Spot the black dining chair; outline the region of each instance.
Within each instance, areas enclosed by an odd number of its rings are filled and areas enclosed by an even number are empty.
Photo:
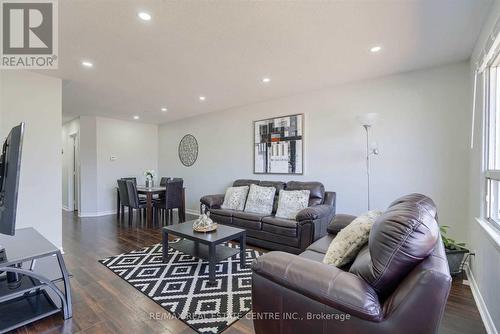
[[[137,184],[137,178],[135,177],[123,177],[125,178],[121,178],[121,180],[130,181],[132,181],[136,186]]]
[[[147,206],[146,201],[143,199],[139,197],[136,184],[133,181],[129,180],[125,180],[126,187],[127,191],[127,196],[129,212],[129,222],[131,222],[133,217],[133,210],[135,209],[139,211],[139,218],[142,210],[142,213],[143,211],[145,217],[145,213]]]
[[[117,181],[118,185],[119,203],[119,208],[117,208],[117,209],[120,214],[119,215],[119,219],[121,213],[121,218],[125,217],[124,216],[124,209],[125,207],[129,207],[128,192],[126,182],[126,180],[120,179],[118,180]]]
[[[167,181],[171,179],[171,177],[161,177],[160,182],[160,186],[166,186],[167,182]]]
[[[185,219],[184,206],[183,183],[183,179],[177,178],[173,178],[175,179],[168,180],[166,184],[165,198],[162,199],[155,202],[155,215],[158,215],[158,209],[163,211],[165,214],[165,218],[169,218],[166,223],[173,222],[173,215],[172,210],[177,208],[178,212],[179,221],[184,223]]]
[[[146,210],[147,206],[146,201],[145,199],[141,198],[137,192],[137,186],[134,182],[130,181],[126,181],[127,183],[127,190],[129,205],[129,211],[131,211],[133,211],[133,209],[139,210],[139,217],[142,210],[143,214],[144,218],[146,215]],[[129,220],[132,216],[133,218],[133,212],[132,214],[129,212]]]

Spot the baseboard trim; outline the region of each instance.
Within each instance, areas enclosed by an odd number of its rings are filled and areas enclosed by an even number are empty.
[[[95,217],[105,216],[108,215],[116,215],[116,210],[107,210],[109,211],[91,212],[78,212],[78,216],[82,218]],[[128,212],[128,210],[129,209],[125,208],[125,212]]]
[[[92,212],[78,212],[78,216],[81,218],[97,217],[109,215],[116,215],[116,210],[108,210],[110,211]],[[199,212],[195,210],[190,209],[186,209],[186,213],[192,215],[198,216]],[[128,212],[128,208],[125,208],[125,212]]]
[[[492,334],[498,334],[498,332],[484,300],[482,296],[476,281],[472,272],[469,267],[470,266],[465,266],[465,271],[467,276],[470,283],[471,290],[476,304],[480,313],[483,323],[486,329],[487,333]]]
[[[196,210],[191,209],[187,209],[185,210],[187,214],[198,216],[199,216],[200,212]]]

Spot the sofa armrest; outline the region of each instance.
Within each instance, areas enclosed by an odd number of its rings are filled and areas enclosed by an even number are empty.
[[[337,214],[333,220],[330,223],[327,228],[328,233],[333,234],[337,234],[341,230],[352,222],[356,217],[356,216],[345,214]]]
[[[334,266],[328,265],[284,252],[270,252],[258,258],[252,265],[253,272],[279,285],[304,295],[309,298],[348,314],[371,321],[381,321],[383,316],[382,310],[376,292],[364,280],[353,274],[345,272]],[[278,292],[269,291],[270,296]]]
[[[331,214],[334,209],[332,206],[325,204],[321,204],[323,205],[317,205],[309,207],[306,208],[302,210],[297,214],[296,219],[299,223],[305,221],[310,221],[320,219],[326,217]]]
[[[219,209],[223,203],[224,201],[224,194],[217,194],[213,195],[209,195],[203,196],[200,200],[201,204],[202,204],[206,205],[208,209]]]

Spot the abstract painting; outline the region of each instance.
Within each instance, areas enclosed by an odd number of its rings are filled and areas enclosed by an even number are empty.
[[[254,123],[254,173],[259,174],[303,174],[303,114],[298,114],[256,121]]]

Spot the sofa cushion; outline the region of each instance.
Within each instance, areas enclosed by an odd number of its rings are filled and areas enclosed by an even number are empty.
[[[294,220],[285,219],[271,216],[266,217],[262,218],[263,225],[261,230],[285,236],[294,237],[297,235],[297,227],[298,223]]]
[[[232,217],[234,213],[240,212],[240,211],[228,209],[211,209],[209,210],[212,216],[214,214],[216,215],[228,217]]]
[[[282,190],[285,189],[286,183],[279,181],[260,181],[258,185],[264,187],[274,187],[276,190],[277,195],[281,189]]]
[[[372,286],[382,299],[388,296],[396,288],[406,275],[433,251],[439,239],[439,228],[437,222],[435,205],[431,199],[421,194],[411,194],[403,197],[394,202],[383,215],[379,217],[372,227],[368,244],[370,256],[370,262],[351,266],[350,272],[359,276]]]
[[[223,204],[221,206],[222,209],[230,209],[242,211],[244,210],[246,200],[249,189],[249,186],[240,186],[236,187],[229,187],[226,191]]]
[[[248,186],[249,186],[252,184],[259,184],[260,181],[259,180],[245,179],[238,179],[233,182],[233,187]]]
[[[238,218],[252,221],[256,221],[260,222],[262,219],[263,218],[267,216],[266,214],[262,214],[246,212],[242,211],[234,211],[233,213],[233,217],[237,217]]]
[[[309,182],[289,181],[286,185],[286,190],[310,190],[310,195],[309,202],[308,206],[318,205],[323,203],[325,195],[325,189],[322,183],[318,182]]]
[[[247,212],[268,215],[272,214],[276,188],[274,187],[265,187],[252,184],[249,191],[246,202],[244,211]]]
[[[260,181],[259,185],[265,187],[272,187],[276,188],[275,196],[273,204],[273,209],[272,213],[275,214],[278,206],[278,202],[279,192],[284,189],[285,189],[286,185],[286,183],[279,181]]]
[[[286,236],[282,234],[278,234],[274,233],[268,231],[260,230],[247,229],[247,237],[248,243],[252,243],[248,238],[258,239],[264,241],[263,243],[256,243],[260,247],[271,249],[280,250],[280,247],[268,247],[269,244],[280,244],[286,246],[284,249],[288,247],[295,249],[285,250],[283,251],[288,251],[291,253],[295,253],[294,250],[298,249],[299,245],[299,238],[295,236]],[[264,227],[265,223],[262,223],[262,227]]]
[[[222,224],[231,225],[232,223],[232,214],[228,216],[224,215],[221,215],[213,211],[218,211],[216,210],[210,210],[211,215],[210,216],[213,221]],[[221,213],[227,214],[228,213],[223,211],[231,211],[229,210],[220,210],[220,214]]]
[[[336,214],[334,218],[327,227],[327,232],[331,234],[336,234],[351,223],[356,217],[356,216],[345,214]]]
[[[309,190],[296,190],[294,191],[282,190],[279,195],[278,206],[276,213],[276,217],[288,219],[295,219],[298,213],[302,210],[308,207],[308,203],[309,195],[310,194]]]
[[[365,214],[359,216],[337,234],[331,243],[322,262],[324,263],[341,267],[346,264],[352,262],[357,255],[359,251],[367,242],[371,228],[375,221],[383,212],[378,211],[370,211]]]
[[[233,225],[248,230],[246,231],[253,230],[259,230],[259,232],[262,228],[262,223],[259,221],[253,220],[249,220],[245,219],[234,216],[233,215],[231,224]]]
[[[307,249],[299,255],[301,257],[312,260],[318,262],[322,262],[323,258],[324,258],[324,254]]]
[[[327,251],[329,246],[334,238],[334,235],[333,235],[328,234],[323,237],[312,243],[307,249],[308,250],[317,252],[322,254],[323,257],[321,258],[320,263],[323,259],[324,255]]]
[[[370,264],[371,260],[368,244],[366,244],[366,245],[362,247],[350,268],[350,272],[356,272],[360,270],[361,268],[365,267]]]

